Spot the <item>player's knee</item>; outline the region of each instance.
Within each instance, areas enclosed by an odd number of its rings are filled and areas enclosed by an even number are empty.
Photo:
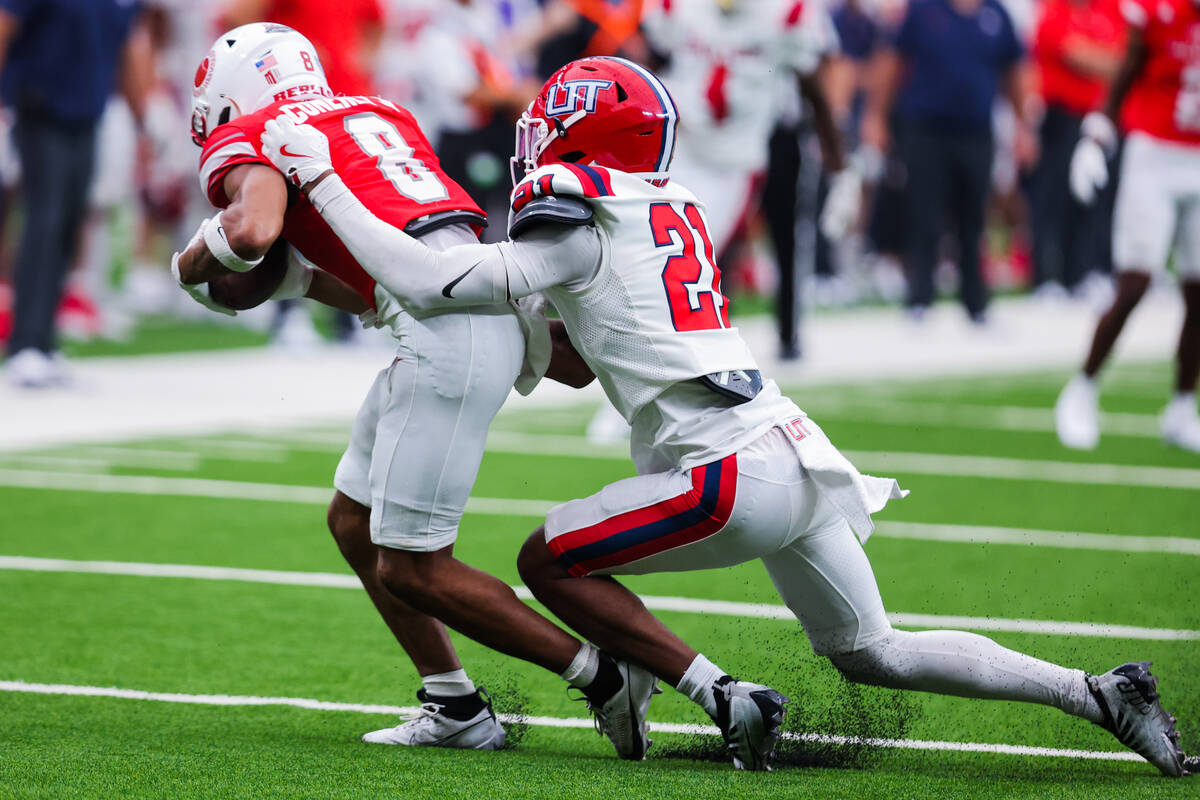
[[[439,579],[439,571],[432,553],[401,551],[380,547],[377,569],[379,579],[390,592],[423,612],[436,615],[436,611],[442,604],[447,589]]]
[[[369,519],[370,509],[359,504],[338,492],[327,509],[327,525],[339,549],[348,562],[352,564],[364,557],[374,557],[374,549],[370,541]]]
[[[830,661],[846,679],[852,682],[878,686],[888,686],[893,683],[895,663],[889,656],[889,642],[894,631],[885,636],[881,637],[864,646],[851,650],[826,654]]]
[[[524,583],[532,589],[549,577],[547,568],[557,566],[547,546],[543,527],[539,527],[527,538],[518,555],[517,564],[519,573]]]

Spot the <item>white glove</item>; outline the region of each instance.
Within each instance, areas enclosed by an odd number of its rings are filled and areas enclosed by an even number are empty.
[[[301,187],[332,168],[329,143],[325,135],[309,124],[297,125],[287,118],[280,120],[271,120],[266,123],[261,138],[263,154],[294,184]]]
[[[1107,185],[1109,178],[1108,159],[1115,151],[1117,140],[1117,132],[1111,120],[1104,113],[1092,112],[1085,117],[1081,126],[1081,136],[1072,155],[1069,171],[1069,181],[1072,193],[1083,204],[1090,205],[1095,199],[1099,191]]]
[[[182,289],[199,304],[213,311],[230,316],[236,316],[236,311],[218,303],[211,297],[208,283],[192,284],[186,284],[182,282],[178,263],[182,253],[176,251],[172,256],[170,267],[172,275]],[[203,239],[205,230],[209,223],[210,219],[204,219],[184,249],[184,252]]]
[[[367,330],[387,327],[385,322],[379,318],[376,310],[368,308],[367,310],[359,314],[358,318],[363,329]]]
[[[858,171],[850,166],[836,173],[831,177],[829,190],[820,217],[820,230],[830,240],[837,241],[843,238],[858,220],[861,211],[862,195],[862,178]]]

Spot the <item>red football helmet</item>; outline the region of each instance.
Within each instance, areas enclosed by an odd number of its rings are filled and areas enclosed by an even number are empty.
[[[665,183],[673,153],[678,112],[665,86],[648,70],[628,60],[615,57],[592,57],[573,61],[552,75],[517,123],[515,155],[512,160],[514,185],[530,172],[550,163],[579,163],[629,172],[657,184]]]

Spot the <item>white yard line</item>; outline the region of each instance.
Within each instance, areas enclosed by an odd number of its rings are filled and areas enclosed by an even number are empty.
[[[194,497],[317,504],[326,505],[333,496],[334,488],[209,479],[114,475],[45,471],[31,471],[0,468],[0,486],[21,488]],[[527,499],[483,498],[471,497],[466,511],[481,514],[538,517],[560,501]]]
[[[358,578],[345,574],[298,571],[283,571],[173,564],[103,561],[85,561],[0,555],[0,569],[23,571],[81,573],[226,581],[353,589],[361,588]],[[1092,623],[908,613],[892,613],[888,618],[898,627],[921,628],[959,628],[1005,632],[1169,641],[1200,640],[1200,631]],[[780,620],[795,620],[789,608],[779,605],[646,595],[641,600],[652,610]],[[532,599],[531,593],[524,586],[515,586],[514,591],[523,599]]]
[[[857,399],[835,405],[827,403],[822,399],[805,407],[818,422],[825,416],[841,419],[854,419],[869,423],[906,424],[1029,432],[1055,432],[1054,411],[1049,408],[1041,408],[885,400],[874,401]],[[1108,412],[1100,414],[1100,425],[1105,434],[1158,439],[1161,435],[1158,415]]]
[[[250,707],[279,706],[321,711],[407,716],[417,713],[418,709],[412,707],[327,701],[308,698],[170,693],[107,687],[33,683],[22,681],[0,681],[0,691],[59,696],[78,696],[226,707]],[[1138,754],[1127,751],[1091,751],[1006,744],[855,737],[820,733],[783,733],[785,738],[823,744],[848,745],[866,745],[883,748],[961,752],[1116,761],[1144,761]],[[543,727],[574,729],[591,729],[595,725],[590,718],[506,715],[500,714],[501,721]],[[654,732],[695,735],[720,735],[716,726],[690,724],[649,722],[649,729]]]
[[[843,453],[861,469],[884,473],[891,471],[905,473],[1107,485],[1132,485],[1184,489],[1200,489],[1200,469],[1092,463],[894,451],[847,451]],[[548,435],[494,432],[489,437],[487,448],[494,451],[524,454],[619,460],[628,458],[627,446],[592,446],[581,436]]]
[[[1102,534],[984,526],[884,521],[879,522],[873,537],[933,541],[1033,546],[1125,552],[1148,552],[1200,556],[1200,540],[1177,537],[1128,536],[1116,534]]]
[[[203,479],[19,470],[0,467],[0,486],[23,488],[178,496],[317,504],[326,505],[332,496],[332,488]],[[1038,546],[1130,552],[1154,552],[1200,556],[1200,539],[1136,536],[982,526],[882,521],[874,536],[917,540]],[[467,512],[500,516],[541,517],[560,500],[470,497]]]
[[[1153,487],[1191,490],[1200,489],[1200,469],[1106,464],[907,452],[857,451],[845,450],[844,454],[862,470],[886,474],[892,472],[933,475],[1040,481],[1063,483]]]

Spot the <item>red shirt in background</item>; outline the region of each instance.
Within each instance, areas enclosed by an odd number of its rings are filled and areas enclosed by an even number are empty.
[[[334,94],[365,96],[374,94],[373,77],[364,70],[362,54],[368,28],[383,25],[383,13],[378,0],[272,0],[264,19],[291,27],[305,36],[313,43]]]
[[[1043,7],[1035,32],[1034,53],[1040,77],[1042,97],[1047,104],[1062,107],[1080,116],[1099,107],[1107,89],[1106,80],[1080,73],[1066,61],[1065,52],[1067,43],[1074,39],[1084,39],[1095,45],[1112,49],[1117,55],[1123,50],[1125,41],[1125,23],[1120,14],[1116,0],[1048,0]]]
[[[1187,144],[1200,145],[1200,10],[1189,0],[1125,0],[1120,9],[1130,25],[1141,29],[1147,52],[1146,62],[1130,89],[1122,109],[1121,122],[1127,130],[1144,132],[1154,137]]]

